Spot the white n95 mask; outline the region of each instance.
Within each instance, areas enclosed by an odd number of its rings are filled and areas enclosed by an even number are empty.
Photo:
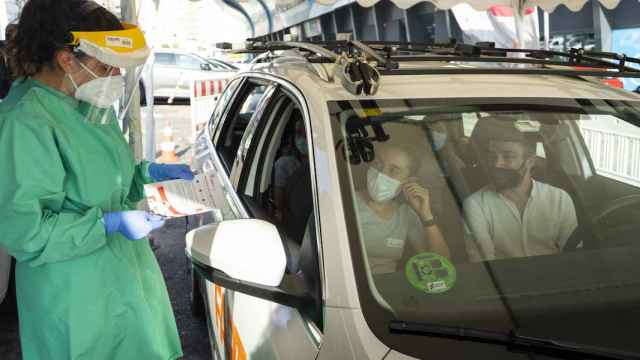
[[[101,77],[88,81],[88,82],[77,87],[75,94],[76,99],[87,102],[99,108],[107,108],[113,105],[122,95],[124,87],[124,78],[120,75],[116,75],[103,78]]]
[[[401,190],[401,184],[399,181],[392,178],[372,167],[369,167],[367,174],[367,186],[370,197],[375,201],[380,202],[391,200],[399,194]]]
[[[80,65],[95,78],[79,86],[75,82],[70,74],[68,74],[69,77],[76,90],[74,95],[76,99],[86,102],[99,108],[107,108],[113,105],[123,94],[124,87],[125,83],[122,75],[116,75],[104,77],[99,77],[83,64],[80,61]]]

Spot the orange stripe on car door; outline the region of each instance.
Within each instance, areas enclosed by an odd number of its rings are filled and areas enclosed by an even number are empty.
[[[224,331],[224,303],[223,290],[221,286],[214,285],[215,293],[215,312],[216,322],[220,337],[224,347],[224,338],[225,340]]]
[[[215,318],[222,344],[223,349],[224,347],[225,336],[224,305],[224,290],[221,286],[214,285],[215,293]],[[231,359],[236,360],[247,360],[247,355],[242,340],[236,327],[232,320],[229,322],[231,326]]]
[[[247,360],[247,355],[235,324],[232,323],[232,355],[231,359],[236,360]]]

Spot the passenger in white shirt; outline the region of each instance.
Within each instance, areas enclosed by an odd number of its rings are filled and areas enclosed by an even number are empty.
[[[531,172],[536,160],[536,144],[527,140],[524,135],[516,129],[511,121],[491,131],[488,146],[488,172],[490,184],[467,198],[464,203],[464,211],[466,223],[466,246],[470,261],[478,261],[518,257],[555,254],[561,252],[565,244],[577,226],[576,212],[571,197],[563,190],[532,179]]]

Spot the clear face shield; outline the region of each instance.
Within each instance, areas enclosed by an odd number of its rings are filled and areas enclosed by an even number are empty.
[[[136,26],[123,23],[124,30],[89,32],[71,32],[75,40],[70,45],[74,46],[74,53],[86,55],[78,58],[81,70],[74,74],[68,75],[75,89],[74,97],[81,101],[81,110],[89,122],[104,124],[114,121],[120,123],[127,114],[133,103],[134,99],[139,99],[140,80],[150,53],[142,33]]]

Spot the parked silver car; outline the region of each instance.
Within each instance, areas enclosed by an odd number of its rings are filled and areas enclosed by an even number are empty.
[[[227,70],[232,71],[236,71],[240,70],[239,67],[235,66],[235,65],[228,62],[213,58],[207,58],[206,60],[210,63],[213,68],[214,69]]]
[[[186,99],[190,98],[192,82],[199,79],[224,79],[233,76],[238,70],[229,65],[220,61],[211,61],[192,53],[172,50],[154,52],[153,75],[153,90],[154,98],[177,98]]]

